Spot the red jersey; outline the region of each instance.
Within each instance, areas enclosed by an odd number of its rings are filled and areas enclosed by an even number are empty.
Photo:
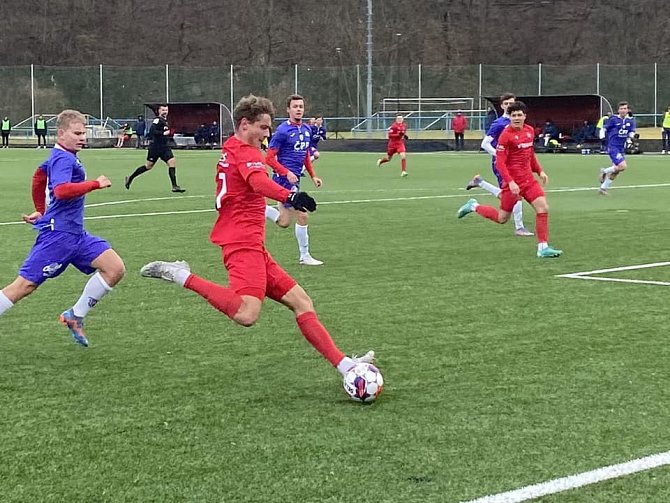
[[[496,151],[496,167],[506,185],[513,181],[519,185],[525,184],[529,181],[534,179],[533,172],[540,174],[542,169],[536,158],[533,145],[534,137],[534,129],[529,125],[525,124],[521,130],[514,129],[510,123],[502,132],[498,140]]]
[[[389,145],[394,144],[398,144],[403,143],[404,137],[406,134],[407,126],[404,122],[400,123],[394,122],[388,129]]]
[[[266,196],[284,203],[291,192],[268,179],[264,157],[259,149],[232,136],[223,144],[221,157],[217,165],[216,182],[216,208],[219,214],[210,235],[210,240],[217,245],[233,249],[264,249]]]

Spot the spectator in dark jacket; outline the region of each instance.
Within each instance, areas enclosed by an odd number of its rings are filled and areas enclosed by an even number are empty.
[[[143,148],[145,139],[146,131],[146,124],[145,120],[143,116],[139,115],[137,120],[136,127],[137,143],[136,148]]]

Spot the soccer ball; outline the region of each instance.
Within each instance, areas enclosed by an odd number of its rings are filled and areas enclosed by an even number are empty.
[[[382,391],[384,382],[383,377],[379,370],[374,365],[367,363],[358,363],[346,372],[343,381],[343,387],[350,398],[359,402],[371,402],[375,400]]]

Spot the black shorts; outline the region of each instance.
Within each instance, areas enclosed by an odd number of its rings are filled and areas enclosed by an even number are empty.
[[[157,162],[158,159],[160,159],[167,163],[171,159],[175,156],[174,155],[169,147],[155,147],[151,146],[153,147],[149,147],[147,155],[147,160],[153,163]]]

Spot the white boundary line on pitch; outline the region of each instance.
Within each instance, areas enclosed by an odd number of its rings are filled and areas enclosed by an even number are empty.
[[[532,485],[523,487],[519,489],[487,496],[464,502],[465,503],[519,503],[540,497],[578,488],[608,480],[648,470],[670,464],[670,451],[648,456],[619,464],[611,465],[593,470]]]
[[[646,284],[664,286],[670,286],[670,282],[646,280],[638,280],[621,278],[593,276],[597,274],[603,274],[624,271],[643,269],[649,268],[666,266],[670,265],[670,262],[659,262],[655,263],[652,263],[597,270],[556,275],[556,277],[587,280],[604,281],[638,284]]]
[[[351,204],[404,201],[462,198],[464,194],[444,194],[442,195],[410,196],[404,197],[369,199],[355,199],[335,201],[327,201],[319,202],[318,205]],[[215,210],[213,209],[202,209],[200,210],[190,210],[121,214],[85,217],[85,220],[115,219],[117,218],[151,216],[172,215],[194,213],[203,213]],[[209,195],[194,195],[190,196],[179,196],[115,201],[99,203],[94,203],[85,207],[125,204],[133,202],[152,201],[169,199],[198,198],[213,197]],[[577,187],[573,188],[565,188],[549,189],[545,192],[555,193],[564,192],[595,191],[595,187]],[[652,184],[620,186],[616,189],[628,189],[662,187],[670,187],[670,183],[663,183],[661,184]],[[25,223],[21,221],[14,221],[12,222],[0,222],[0,226],[17,225]],[[388,189],[358,189],[363,192],[385,191]],[[345,190],[342,192],[353,192],[356,190]],[[431,190],[429,189],[412,189],[415,190]]]

